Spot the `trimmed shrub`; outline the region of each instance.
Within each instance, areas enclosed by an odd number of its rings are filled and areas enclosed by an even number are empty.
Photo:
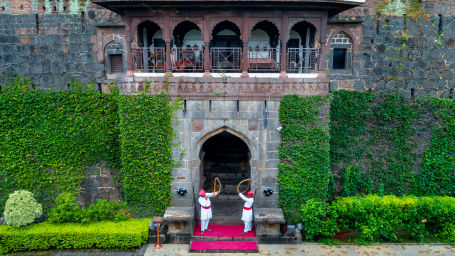
[[[24,190],[18,190],[11,194],[10,194],[6,203],[4,214],[7,224],[16,227],[24,226],[29,224],[42,215],[42,206],[36,201],[31,192]]]
[[[55,201],[56,205],[49,213],[49,223],[65,223],[69,222],[78,223],[88,223],[102,221],[113,221],[115,222],[128,220],[130,216],[127,212],[127,204],[114,201],[109,201],[98,199],[96,204],[92,204],[86,209],[79,206],[80,202],[76,200],[75,196],[69,193],[61,193]]]
[[[76,201],[76,197],[70,193],[63,192],[59,194],[59,195],[55,200],[55,206],[50,210],[49,215],[48,221],[51,223],[79,222],[83,219],[84,215],[83,210],[79,206],[80,202]]]
[[[304,233],[307,239],[315,239],[325,237],[333,237],[338,225],[342,230],[356,232],[358,241],[368,242],[413,240],[414,241],[451,242],[455,241],[455,197],[416,197],[408,196],[404,197],[368,195],[363,197],[354,197],[338,198],[330,205],[314,200],[309,200],[306,204],[302,205],[301,212]]]
[[[306,239],[311,239],[323,237],[333,237],[336,231],[340,230],[339,229],[336,222],[337,218],[337,213],[335,208],[324,202],[320,201],[316,199],[309,199],[303,206],[302,204],[301,213],[302,225]]]
[[[71,223],[72,224],[52,224],[47,222],[43,223],[35,224],[25,227],[17,228],[6,226],[0,226],[0,254],[4,254],[11,252],[30,250],[67,249],[89,249],[93,248],[108,249],[122,249],[139,248],[142,244],[146,243],[148,238],[149,222],[152,219],[133,219],[117,223],[109,222],[100,222],[87,225]]]

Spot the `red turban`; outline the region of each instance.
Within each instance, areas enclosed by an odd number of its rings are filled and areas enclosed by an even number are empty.
[[[253,197],[254,195],[255,194],[251,191],[250,190],[247,194],[248,196]]]
[[[199,193],[199,196],[205,196],[205,190],[201,189]]]

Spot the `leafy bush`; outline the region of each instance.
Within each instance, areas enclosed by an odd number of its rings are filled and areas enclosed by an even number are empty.
[[[24,226],[29,224],[42,215],[42,206],[36,201],[31,192],[24,190],[19,190],[9,195],[8,199],[6,203],[4,214],[7,224],[16,227]]]
[[[55,205],[50,211],[48,217],[48,221],[51,223],[79,222],[83,219],[84,215],[83,210],[79,206],[80,202],[76,202],[76,198],[73,194],[64,192],[59,194],[59,195],[55,200]]]
[[[323,200],[327,199],[329,184],[330,169],[329,146],[329,136],[327,128],[328,123],[327,116],[321,113],[323,109],[327,109],[330,98],[317,96],[311,97],[303,97],[295,95],[288,95],[281,100],[280,107],[280,121],[282,125],[281,135],[282,141],[279,148],[279,158],[280,158],[278,179],[280,192],[279,204],[283,209],[286,219],[291,223],[295,223],[299,222],[300,207],[307,200],[313,198]]]
[[[79,223],[89,223],[101,221],[113,221],[115,222],[127,220],[131,215],[127,213],[127,204],[114,201],[109,201],[98,199],[96,204],[92,204],[86,209],[79,206],[80,202],[76,201],[76,197],[70,193],[61,193],[55,201],[56,206],[49,212],[49,223],[64,223],[68,222]]]
[[[4,254],[11,252],[30,250],[65,249],[89,249],[93,248],[112,249],[122,249],[137,248],[146,243],[148,238],[149,222],[152,219],[129,219],[131,220],[114,223],[112,222],[99,222],[86,225],[73,223],[59,224],[43,223],[35,224],[25,227],[17,228],[6,226],[0,226],[0,254]]]
[[[304,230],[304,234],[307,239],[312,239],[322,237],[333,237],[335,233],[339,229],[336,222],[337,218],[337,213],[334,207],[332,207],[326,203],[315,199],[309,199],[301,208],[302,229]]]
[[[307,239],[333,238],[335,233],[339,229],[356,233],[356,241],[367,242],[390,241],[395,242],[405,240],[419,241],[448,242],[453,243],[455,239],[455,197],[415,197],[411,196],[397,197],[392,195],[386,196],[369,195],[361,197],[354,197],[338,198],[329,204],[313,199],[308,200],[301,208],[302,230]]]
[[[100,199],[94,204],[90,205],[86,212],[85,216],[82,220],[83,223],[88,223],[107,220],[116,222],[120,221],[124,221],[128,219],[131,215],[127,214],[127,208],[126,203],[122,203],[115,201],[108,201]]]

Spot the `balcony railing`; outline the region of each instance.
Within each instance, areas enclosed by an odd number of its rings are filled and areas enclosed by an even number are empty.
[[[242,55],[242,48],[224,47],[212,47],[211,50],[211,57],[212,63],[211,67],[212,71],[217,72],[240,72],[241,68],[240,63]]]
[[[289,73],[310,73],[322,70],[320,54],[320,49],[316,48],[288,48],[286,52],[286,71]],[[150,48],[143,47],[141,48],[131,48],[133,67],[135,71],[152,72],[166,72],[166,53],[165,48],[160,47]],[[213,47],[209,49],[210,66],[212,72],[241,72],[242,51],[242,47]],[[247,52],[247,66],[248,72],[255,73],[272,73],[281,71],[280,59],[280,50],[275,48],[268,49],[249,49]],[[196,72],[200,73],[204,71],[204,59],[205,55],[203,51],[190,49],[174,48],[170,54],[170,63],[172,72]]]
[[[133,63],[135,71],[158,72],[165,72],[165,48],[161,48],[157,47],[153,48],[143,47],[141,48],[133,48],[132,51]]]
[[[292,73],[307,73],[321,70],[319,65],[320,59],[320,49],[314,48],[287,48],[287,72]]]
[[[185,49],[177,48],[172,50],[171,54],[172,72],[203,72],[203,62],[204,52],[201,50]]]
[[[258,49],[252,49],[248,50],[249,72],[280,72],[279,60],[280,62],[280,55],[279,51],[275,48],[266,49],[262,49],[256,48]]]

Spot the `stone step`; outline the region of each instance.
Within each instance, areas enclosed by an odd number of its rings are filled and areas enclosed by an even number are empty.
[[[191,241],[189,253],[258,253],[257,241],[227,241],[217,240],[215,241]]]

